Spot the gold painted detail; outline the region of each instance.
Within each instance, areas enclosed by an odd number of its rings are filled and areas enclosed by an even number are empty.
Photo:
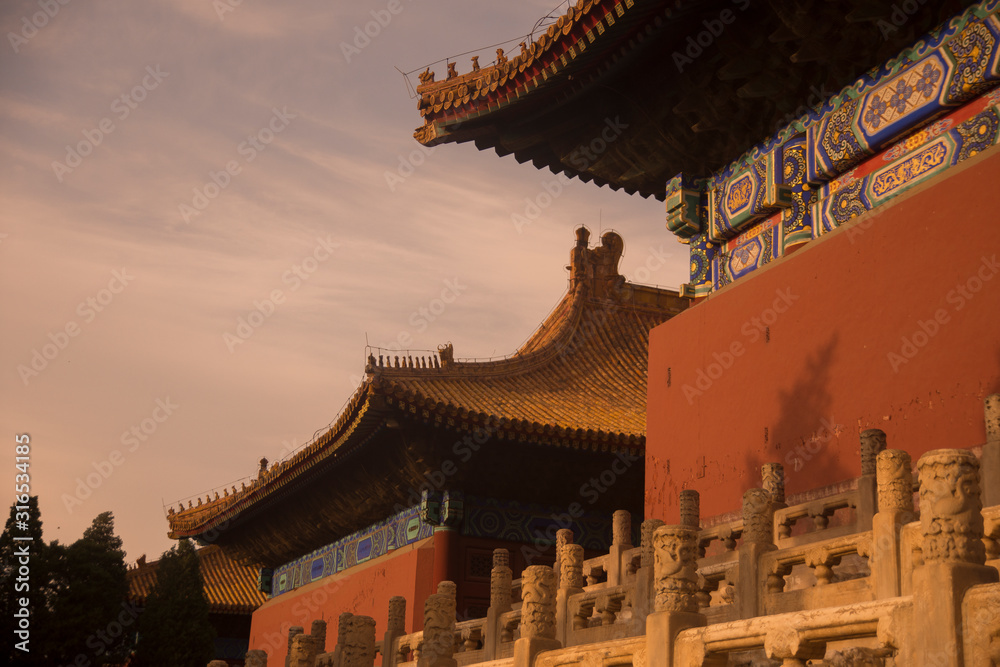
[[[948,150],[944,143],[939,142],[929,146],[915,155],[906,159],[876,176],[872,185],[872,191],[880,197],[938,166],[945,160],[948,154]]]
[[[747,206],[753,191],[753,183],[751,175],[747,174],[731,185],[726,197],[726,206],[730,215],[731,216]]]
[[[945,81],[944,66],[936,57],[921,63],[919,62],[882,85],[868,98],[861,112],[861,121],[866,133],[872,134],[884,128],[897,120],[934,101],[937,97]]]

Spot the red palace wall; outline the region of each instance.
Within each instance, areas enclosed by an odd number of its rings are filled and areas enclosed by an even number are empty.
[[[343,611],[370,616],[376,620],[376,637],[380,642],[387,624],[388,600],[395,595],[406,597],[406,632],[422,630],[424,602],[441,580],[447,579],[458,582],[458,620],[485,616],[490,596],[490,574],[493,550],[500,547],[509,549],[511,566],[517,578],[527,565],[521,544],[499,540],[464,537],[452,531],[436,531],[434,536],[366,563],[284,594],[262,605],[252,616],[250,648],[267,650],[270,662],[282,664],[287,651],[287,635],[290,627],[301,626],[308,634],[312,621],[319,618],[328,622],[326,650],[332,651],[337,641],[337,619]],[[547,564],[553,561],[547,550],[532,560],[532,564]]]
[[[290,627],[302,626],[307,634],[314,619],[327,620],[327,651],[336,645],[338,616],[346,611],[375,618],[377,639],[381,640],[387,624],[389,598],[398,594],[407,599],[406,628],[409,633],[423,628],[422,603],[433,592],[433,537],[422,541],[394,551],[382,557],[339,574],[328,577],[268,601],[252,614],[250,648],[267,650],[269,664],[283,665],[287,652],[287,635]],[[414,617],[414,600],[420,600],[421,612]]]
[[[915,459],[928,450],[946,447],[970,448],[984,443],[983,398],[1000,390],[1000,179],[1000,151],[995,148],[906,193],[895,200],[716,293],[651,332],[649,356],[645,513],[670,523],[678,521],[677,494],[682,487],[699,490],[703,518],[739,510],[744,490],[760,484],[760,465],[767,462],[784,463],[787,494],[799,493],[860,475],[859,432],[872,427],[886,431],[889,446],[908,450]]]

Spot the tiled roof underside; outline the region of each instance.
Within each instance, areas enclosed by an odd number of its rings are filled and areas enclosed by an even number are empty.
[[[855,81],[875,63],[885,62],[971,3],[964,0],[920,0],[901,22],[894,23],[900,5],[889,0],[864,0],[751,3],[726,0],[580,0],[520,53],[499,58],[472,71],[457,72],[466,66],[450,61],[446,78],[434,81],[430,70],[421,75],[418,107],[424,124],[415,131],[416,139],[427,146],[474,141],[477,148],[596,184],[663,200],[665,183],[678,174],[701,179],[722,168]]]

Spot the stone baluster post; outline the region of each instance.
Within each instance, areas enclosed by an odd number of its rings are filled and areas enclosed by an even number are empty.
[[[773,544],[773,508],[770,494],[763,489],[754,488],[744,492],[742,508],[743,528],[742,537],[743,543],[764,544]]]
[[[285,667],[289,667],[294,637],[305,632],[302,626],[293,626],[289,628],[287,642],[285,663]]]
[[[966,450],[946,450],[929,451],[917,462],[920,480],[921,529],[923,536],[923,559],[925,564],[933,562],[955,562],[979,565],[985,563],[985,551],[982,543],[983,525],[979,463],[975,455]]]
[[[984,404],[986,442],[983,447],[981,458],[981,474],[983,493],[983,503],[985,507],[992,507],[1000,504],[1000,394],[993,394],[986,397]]]
[[[389,599],[387,627],[383,638],[382,651],[382,667],[395,667],[399,657],[393,649],[393,645],[396,639],[406,634],[405,629],[406,599],[401,596],[394,596]]]
[[[417,667],[456,667],[457,663],[453,658],[455,641],[455,626],[456,610],[455,599],[446,594],[438,593],[429,596],[425,603],[423,641],[423,645]]]
[[[656,612],[681,612],[696,613],[698,609],[696,594],[698,590],[697,581],[697,532],[689,526],[661,526],[654,534],[655,561],[654,570],[654,587],[655,591],[654,608]]]
[[[532,667],[536,655],[543,651],[560,648],[561,644],[556,637],[556,601],[557,595],[555,574],[551,567],[543,566],[530,566],[522,573],[520,638],[515,641],[514,650],[514,667]]]
[[[858,480],[858,504],[856,511],[858,530],[863,531],[871,529],[873,516],[877,511],[877,496],[876,463],[878,454],[886,448],[886,434],[879,429],[867,429],[860,434],[861,476]]]
[[[878,454],[886,448],[886,434],[881,429],[868,429],[861,432],[860,437],[861,471],[862,476],[873,475],[876,473]]]
[[[773,504],[775,508],[782,508],[787,506],[785,500],[785,481],[783,465],[779,463],[764,463],[761,468],[762,486],[771,495]]]
[[[582,593],[585,584],[583,573],[584,550],[582,546],[570,543],[563,546],[560,561],[561,569],[556,600],[556,620],[557,630],[556,637],[564,647],[569,645],[569,634],[573,628],[573,620],[569,611],[569,600],[571,596]]]
[[[509,566],[509,551],[505,549],[496,549],[493,553],[493,566],[491,574],[490,606],[488,610],[483,642],[484,650],[484,659],[488,661],[498,659],[501,633],[501,616],[511,610],[512,582],[512,572]]]
[[[653,536],[654,552],[654,612],[649,614],[646,619],[647,653],[647,667],[671,667],[677,634],[685,629],[706,625],[706,617],[700,613],[696,595],[698,591],[697,564],[699,534],[697,529],[686,525],[665,525],[656,528]]]
[[[445,580],[438,583],[437,592],[439,594],[445,595],[455,600],[456,614],[457,612],[457,584],[452,581]],[[454,638],[456,643],[455,648],[455,652],[459,652],[461,647],[461,633],[456,631]]]
[[[553,569],[556,575],[556,585],[560,587],[561,567],[561,561],[563,549],[566,545],[574,543],[574,535],[572,529],[558,529],[556,535],[555,556],[555,560],[553,565]]]
[[[457,600],[457,583],[447,580],[439,582],[437,589],[438,594],[446,595]]]
[[[252,649],[247,652],[245,659],[245,667],[267,667],[267,654],[265,651],[257,649]]]
[[[493,567],[491,571],[491,607],[498,607],[501,614],[510,611],[512,594],[512,572],[509,566],[509,551],[505,549],[495,549],[493,553]]]
[[[654,606],[653,602],[654,596],[653,590],[655,554],[654,553],[653,536],[656,529],[664,525],[664,521],[657,519],[648,519],[642,522],[640,530],[640,539],[641,555],[640,568],[636,574],[633,608],[633,613],[639,618],[646,618],[653,610]]]
[[[680,524],[696,529],[700,529],[700,496],[697,490],[690,489],[680,490],[679,496]]]
[[[879,513],[897,511],[913,513],[913,485],[911,457],[906,451],[894,449],[888,449],[881,452],[878,456],[876,465],[877,474],[878,509]]]
[[[773,507],[775,511],[786,508],[785,483],[784,469],[782,463],[764,463],[761,469],[762,487],[771,495]],[[776,539],[789,538],[791,531],[791,525],[786,521],[782,521],[776,516],[777,523],[775,524]]]
[[[373,618],[360,615],[352,615],[347,625],[347,633],[342,648],[340,667],[373,667],[376,653],[376,625]]]
[[[623,581],[627,570],[627,563],[623,563],[624,552],[632,548],[631,539],[631,514],[626,510],[614,511],[612,528],[613,532],[612,546],[609,552],[607,578],[607,583],[609,587],[620,585]]]
[[[310,635],[313,639],[317,655],[322,654],[326,652],[326,645],[327,623],[323,620],[319,619],[312,621]]]
[[[642,522],[641,527],[641,567],[653,569],[654,561],[654,553],[653,536],[656,529],[664,525],[664,521],[657,519],[649,519]]]
[[[343,612],[338,616],[337,643],[334,648],[333,653],[333,661],[334,667],[342,667],[342,656],[344,643],[347,637],[350,625],[350,620],[354,614],[348,612]]]
[[[914,520],[912,468],[910,455],[903,450],[887,449],[878,454],[876,464],[878,512],[873,519],[873,540],[870,567],[874,581],[876,599],[893,598],[901,595],[901,566],[900,533],[902,526]]]
[[[286,661],[289,667],[312,667],[317,655],[314,647],[313,638],[309,635],[299,632],[292,637],[292,641]]]
[[[583,566],[584,556],[584,550],[581,545],[573,544],[565,544],[561,566],[560,588],[568,590],[582,590],[584,586]]]
[[[979,584],[996,583],[999,577],[996,568],[985,566],[984,525],[982,510],[979,461],[969,450],[943,449],[928,452],[920,458],[917,465],[920,483],[920,512],[923,564],[913,572],[913,614],[912,635],[902,648],[897,663],[917,666],[956,667],[964,666],[962,601],[968,589]]]
[[[679,492],[680,524],[691,528],[700,533],[700,495],[698,491],[691,489],[686,489]],[[696,557],[702,557],[702,552],[700,545],[700,536],[696,543]]]
[[[754,488],[744,492],[742,509],[743,521],[742,543],[738,551],[739,572],[735,604],[737,608],[738,617],[744,619],[763,615],[763,595],[767,573],[761,570],[761,559],[766,553],[775,550],[774,539],[774,509],[770,492],[760,488]]]

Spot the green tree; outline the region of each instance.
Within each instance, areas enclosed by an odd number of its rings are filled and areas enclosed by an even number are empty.
[[[128,587],[122,539],[114,533],[114,518],[112,512],[103,512],[96,517],[81,539],[66,547],[52,543],[50,558],[55,576],[53,580],[56,595],[52,607],[59,631],[47,642],[50,649],[49,664],[72,664],[83,654],[91,665],[121,663],[133,639],[137,612],[127,602]]]
[[[215,632],[209,622],[209,608],[204,595],[200,561],[196,550],[189,540],[181,540],[178,545],[162,555],[157,567],[157,582],[148,598],[139,622],[139,636],[134,664],[140,667],[203,667],[212,659]]]
[[[52,597],[50,551],[43,540],[38,496],[29,496],[26,503],[13,503],[0,540],[0,629],[4,637],[14,639],[3,642],[6,647],[0,655],[4,664],[19,666],[46,665],[46,632],[51,629],[51,609]],[[20,604],[26,600],[26,607]]]

